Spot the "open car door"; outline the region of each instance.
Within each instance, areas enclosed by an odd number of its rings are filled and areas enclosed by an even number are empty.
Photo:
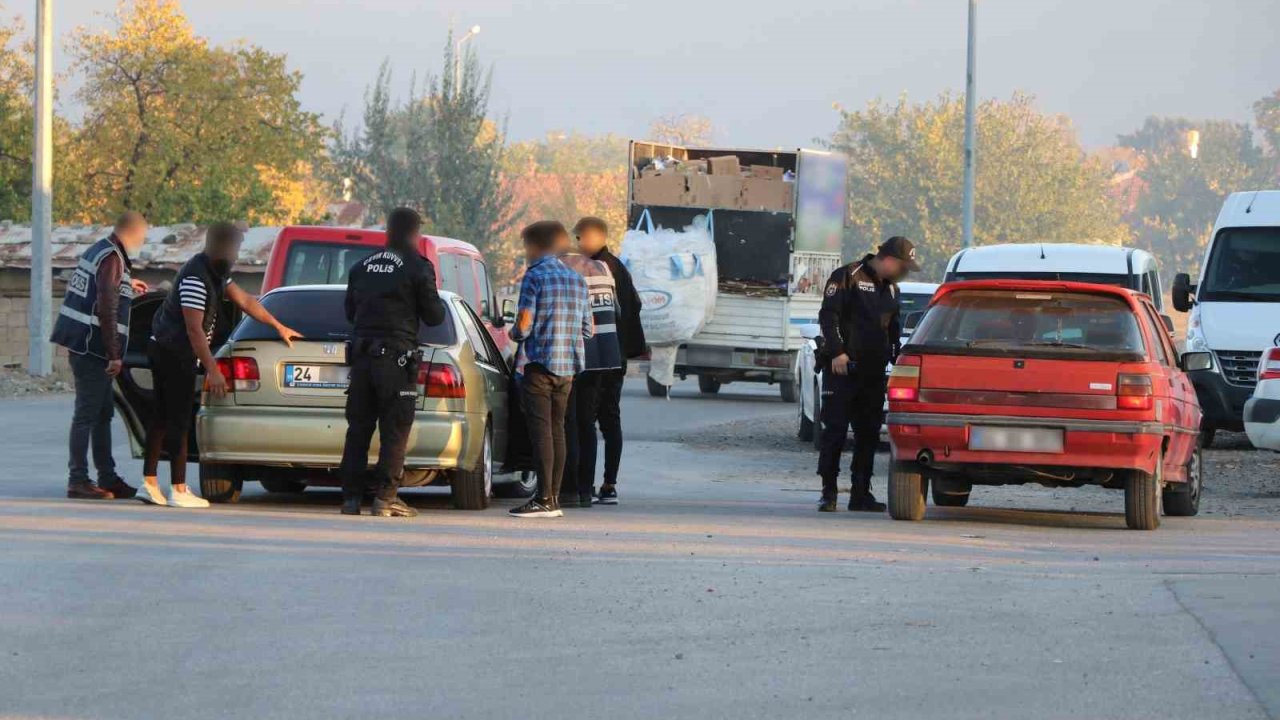
[[[124,357],[123,370],[116,380],[114,388],[114,399],[117,410],[124,423],[129,437],[132,457],[139,458],[144,455],[146,430],[155,415],[155,396],[147,349],[152,330],[153,319],[171,290],[167,287],[150,291],[135,299],[131,307],[128,348]],[[214,353],[225,342],[231,331],[239,322],[241,314],[238,307],[229,300],[225,300],[214,329],[213,346]],[[189,462],[200,460],[194,421],[191,425],[188,441]],[[193,416],[199,409],[197,394],[197,404],[192,407]],[[162,460],[168,456],[162,451]],[[203,383],[202,375],[197,381]]]

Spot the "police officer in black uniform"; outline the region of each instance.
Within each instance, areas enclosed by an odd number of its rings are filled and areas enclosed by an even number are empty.
[[[854,511],[884,512],[886,505],[875,500],[870,487],[875,453],[878,445],[886,390],[885,367],[897,354],[900,334],[898,285],[909,271],[919,271],[912,242],[898,235],[885,241],[875,254],[835,270],[827,283],[819,316],[823,337],[822,368],[824,377],[821,408],[822,430],[818,472],[824,482],[819,511],[835,512],[840,461],[850,424],[854,434],[851,495],[847,509]]]
[[[371,514],[383,517],[413,517],[419,513],[400,499],[397,493],[417,401],[416,377],[419,362],[418,343],[420,323],[435,327],[445,320],[445,310],[437,292],[434,266],[418,253],[421,219],[415,211],[399,207],[390,213],[386,222],[387,248],[364,259],[350,270],[345,301],[346,318],[355,325],[350,345],[350,380],[346,410],[348,428],[340,470],[344,496],[342,514],[360,515],[362,498],[367,488],[376,490]],[[380,453],[371,478],[367,470],[368,451],[376,424],[380,434]]]

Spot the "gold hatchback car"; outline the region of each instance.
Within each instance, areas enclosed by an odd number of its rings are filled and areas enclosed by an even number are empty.
[[[273,492],[300,492],[309,486],[336,486],[347,425],[344,415],[349,368],[345,364],[345,343],[352,329],[344,314],[344,286],[292,286],[271,291],[260,300],[275,317],[305,336],[289,348],[272,329],[246,317],[237,325],[215,356],[230,390],[223,399],[206,397],[195,421],[202,496],[214,502],[236,502],[245,481],[257,481]],[[456,508],[475,510],[487,508],[491,493],[514,497],[529,496],[533,489],[530,477],[517,474],[508,482],[494,486],[494,471],[507,460],[511,378],[509,367],[477,316],[465,302],[450,292],[440,292],[447,311],[441,326],[421,328],[417,411],[407,450],[402,487],[449,485]],[[369,464],[375,463],[379,443],[375,433]]]

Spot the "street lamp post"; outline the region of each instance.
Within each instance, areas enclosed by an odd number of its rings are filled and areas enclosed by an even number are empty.
[[[29,311],[28,315],[29,345],[28,373],[37,376],[49,375],[52,371],[52,348],[49,342],[52,322],[51,213],[52,191],[52,10],[53,0],[36,0],[36,36],[32,210],[32,228]]]
[[[963,247],[968,248],[973,244],[974,220],[975,167],[976,157],[975,137],[976,73],[976,38],[975,33],[977,0],[968,0],[968,33],[965,108],[964,163],[963,232]]]
[[[469,40],[479,34],[481,29],[479,25],[473,25],[466,34],[457,41],[455,45],[454,68],[454,92],[456,96],[460,91],[462,70],[462,46]]]

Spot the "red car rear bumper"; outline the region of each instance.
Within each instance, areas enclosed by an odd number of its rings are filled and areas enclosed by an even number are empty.
[[[1153,472],[1167,431],[1163,424],[1137,421],[1070,420],[1007,416],[962,415],[927,413],[892,412],[886,417],[894,460],[915,461],[926,451],[934,464],[941,466],[964,465],[1002,465],[1126,469]],[[1064,448],[1062,453],[989,451],[968,449],[971,425],[1062,428],[1064,432]]]

